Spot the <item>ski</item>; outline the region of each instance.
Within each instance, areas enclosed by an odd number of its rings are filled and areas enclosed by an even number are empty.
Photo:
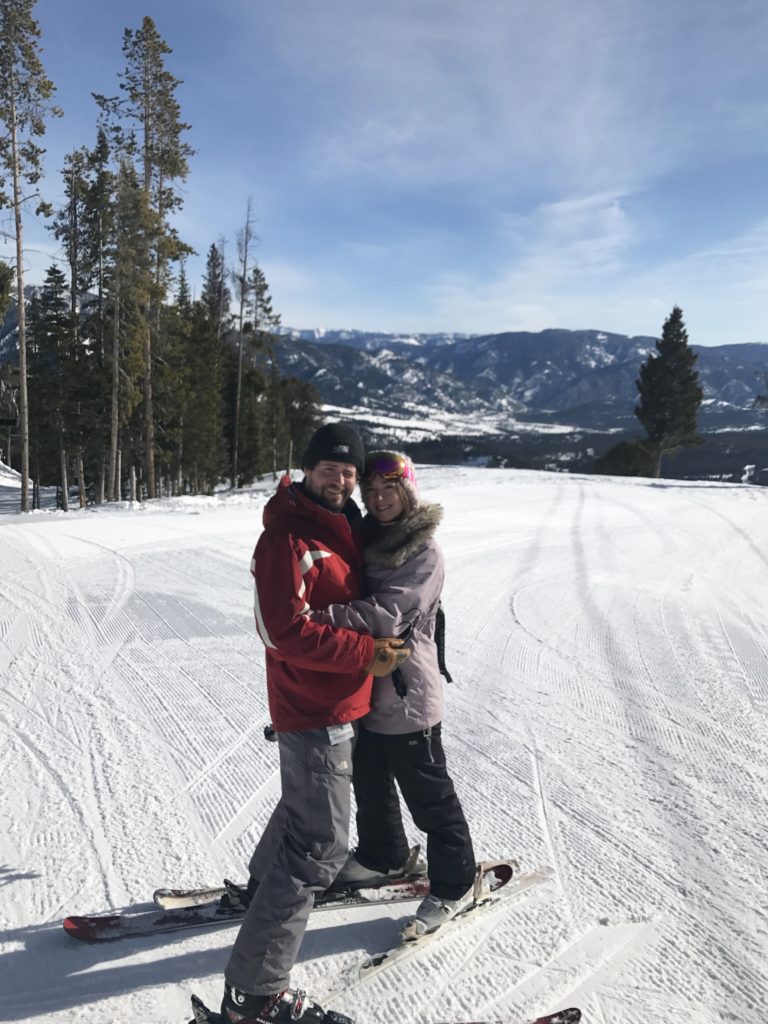
[[[489,894],[463,911],[434,931],[414,937],[403,938],[399,945],[369,957],[343,973],[336,989],[326,996],[323,1002],[332,1002],[369,978],[400,962],[478,919],[496,911],[502,905],[521,898],[554,876],[551,868],[543,866],[513,878],[511,874],[505,878],[500,878],[497,872],[497,885],[492,884]],[[402,934],[410,935],[408,925]]]
[[[577,1024],[581,1019],[581,1011],[575,1007],[538,1017],[526,1024]],[[224,1024],[223,1019],[219,1013],[209,1010],[199,998],[194,995],[191,998],[194,1016],[188,1024]],[[509,1018],[499,1020],[476,1022],[470,1024],[523,1024],[522,1020],[513,1021]],[[460,1024],[460,1022],[440,1022],[440,1024]]]
[[[234,883],[225,879],[223,885],[199,888],[158,888],[153,894],[153,900],[158,907],[167,910],[185,909],[218,902],[226,895],[231,894],[237,895],[245,892],[247,885]],[[316,899],[316,905],[335,902],[333,893],[345,893],[355,889],[371,890],[395,885],[399,886],[423,880],[426,873],[426,863],[420,856],[420,845],[415,845],[410,850],[402,875],[395,877],[382,876],[380,881],[373,882],[359,886],[332,886],[326,895],[327,899]]]
[[[70,916],[63,921],[63,927],[70,937],[88,942],[104,942],[196,928],[210,928],[231,925],[242,920],[246,911],[245,906],[223,907],[217,902],[206,902],[200,905],[187,905],[174,910],[157,909],[141,911],[128,911],[114,914]],[[386,885],[367,889],[329,890],[316,896],[313,912],[420,900],[430,891],[427,878],[414,880],[399,880]]]
[[[97,943],[162,934],[181,930],[230,926],[242,920],[246,907],[225,907],[216,902],[207,903],[168,910],[157,908],[147,910],[133,909],[118,913],[91,915],[72,915],[64,919],[63,928],[71,938],[86,942]],[[429,892],[429,882],[425,875],[392,880],[379,886],[354,889],[331,889],[316,895],[313,912],[391,904],[423,899]],[[517,867],[514,861],[490,862],[490,864],[507,865],[510,873]]]

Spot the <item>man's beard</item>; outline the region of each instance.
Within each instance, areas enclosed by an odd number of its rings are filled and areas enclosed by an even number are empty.
[[[308,492],[318,504],[327,510],[333,512],[341,512],[351,496],[351,492],[340,492],[342,499],[340,502],[332,503],[325,497],[322,491],[318,493],[307,488]]]

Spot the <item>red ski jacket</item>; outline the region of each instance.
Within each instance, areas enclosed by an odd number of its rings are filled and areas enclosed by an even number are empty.
[[[256,545],[251,570],[255,580],[255,615],[257,631],[265,646],[268,696],[272,725],[278,732],[321,728],[358,719],[370,710],[372,677],[365,672],[374,655],[373,637],[352,630],[313,622],[306,613],[333,603],[350,601],[361,597],[362,552],[358,531],[353,528],[345,514],[330,512],[307,496],[285,476],[263,511],[264,530]]]

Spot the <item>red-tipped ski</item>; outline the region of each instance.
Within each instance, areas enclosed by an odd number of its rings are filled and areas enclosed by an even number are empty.
[[[246,909],[242,907],[222,907],[217,902],[206,902],[200,905],[183,907],[173,910],[132,908],[126,912],[100,915],[68,916],[62,925],[70,937],[90,943],[115,941],[126,938],[151,936],[193,928],[212,928],[232,925],[242,920]],[[421,900],[429,893],[429,883],[427,877],[419,874],[415,879],[409,876],[374,887],[332,890],[317,895],[313,911],[338,910],[384,905]],[[511,875],[516,868],[515,861],[488,862],[497,865],[499,873]]]

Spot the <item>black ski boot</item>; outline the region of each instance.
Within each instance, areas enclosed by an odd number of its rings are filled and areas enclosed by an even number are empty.
[[[305,1024],[355,1024],[352,1019],[331,1010],[325,1011],[301,990],[287,989],[275,995],[255,995],[243,992],[226,983],[224,998],[221,1005],[221,1015],[223,1024],[296,1024],[299,1020]]]

